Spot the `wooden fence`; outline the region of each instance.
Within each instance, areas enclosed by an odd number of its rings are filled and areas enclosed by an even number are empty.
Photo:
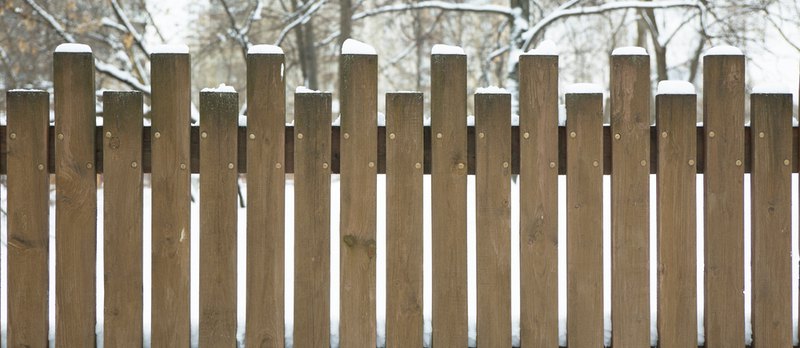
[[[793,127],[791,94],[751,94],[751,126],[745,126],[744,55],[707,55],[704,59],[704,127],[696,126],[696,95],[656,95],[656,127],[651,126],[650,60],[646,55],[615,55],[611,57],[610,127],[602,124],[603,94],[569,92],[566,97],[567,126],[558,126],[558,55],[522,55],[519,68],[519,126],[510,125],[510,94],[475,94],[475,127],[467,126],[466,55],[436,54],[431,57],[431,126],[423,126],[423,93],[387,93],[385,127],[376,125],[378,56],[349,54],[341,56],[341,127],[331,127],[331,93],[296,93],[294,126],[285,126],[285,91],[282,54],[250,54],[247,58],[247,127],[237,126],[238,94],[225,92],[200,92],[200,127],[190,126],[190,56],[179,52],[152,55],[152,126],[143,127],[141,92],[104,92],[104,126],[96,127],[93,54],[57,51],[54,56],[55,126],[48,126],[49,96],[45,91],[8,91],[7,126],[0,127],[0,171],[8,177],[8,346],[46,347],[48,327],[49,174],[56,173],[56,346],[89,347],[95,344],[95,299],[97,286],[104,286],[104,341],[107,346],[142,346],[142,293],[143,173],[152,173],[152,347],[188,347],[190,342],[190,238],[200,238],[200,346],[236,346],[236,287],[237,175],[247,175],[247,252],[246,345],[252,347],[284,346],[284,212],[285,174],[294,173],[295,226],[294,347],[329,346],[331,173],[341,173],[341,284],[340,347],[376,347],[376,174],[387,174],[387,347],[419,347],[423,341],[422,295],[423,174],[432,174],[433,344],[437,347],[467,347],[467,175],[477,175],[477,343],[479,347],[511,347],[510,176],[520,174],[521,342],[523,347],[558,347],[557,175],[567,175],[567,330],[569,348],[603,346],[602,176],[611,175],[612,342],[615,347],[650,347],[650,286],[657,286],[659,347],[697,347],[696,262],[705,262],[705,342],[708,347],[744,347],[744,215],[752,215],[752,319],[754,344],[762,348],[792,346],[791,248],[791,173],[797,171],[798,128]],[[705,260],[696,260],[695,173],[704,173]],[[649,203],[658,211],[658,283],[649,283]],[[200,231],[190,231],[190,173],[200,173]],[[102,173],[104,184],[104,240],[96,240],[96,178]],[[104,243],[104,283],[95,284],[96,243]],[[744,212],[743,178],[751,172],[752,211]],[[649,177],[656,173],[658,197],[649,197]]]

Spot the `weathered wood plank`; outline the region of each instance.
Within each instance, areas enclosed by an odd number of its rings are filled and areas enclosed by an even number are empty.
[[[423,93],[386,93],[386,128],[389,135],[386,141],[386,204],[387,210],[386,239],[387,243],[386,346],[391,347],[422,346],[423,340],[423,172],[422,168],[423,156]]]
[[[294,156],[296,167],[294,188],[295,192],[295,211],[305,213],[295,215],[294,323],[293,340],[295,347],[328,347],[330,343],[330,200],[331,187],[330,166],[331,154],[330,141],[331,93],[295,93],[295,139],[296,149]]]
[[[476,143],[476,212],[477,266],[477,347],[511,347],[511,228],[510,213],[511,173],[510,167],[511,157],[511,94],[475,94],[475,107],[476,129],[478,136]]]
[[[87,53],[55,52],[53,61],[55,101],[55,129],[57,136],[55,147],[56,203],[56,345],[66,347],[89,347],[95,345],[96,257],[97,250],[96,219],[97,209],[95,159],[95,99],[93,54]]]
[[[141,153],[143,117],[143,95],[139,92],[103,92],[104,116],[103,158],[106,165],[103,178],[104,192],[104,277],[105,281],[104,312],[104,345],[111,347],[141,347],[143,343],[143,266],[142,262],[143,224],[143,189],[141,163]]]
[[[341,173],[340,200],[340,344],[344,347],[372,347],[376,345],[376,201],[377,179],[376,174],[377,152],[377,87],[378,55],[344,54],[340,57],[341,75],[341,112],[340,169]]]
[[[8,174],[7,178],[8,218],[8,345],[12,347],[46,347],[48,343],[49,308],[48,303],[49,208],[50,177],[45,168],[47,157],[47,135],[50,106],[48,93],[43,91],[27,92],[10,91],[6,93],[8,125]]]
[[[570,348],[602,347],[604,334],[603,285],[603,275],[602,200],[603,194],[601,161],[602,157],[602,94],[566,94],[567,122],[567,188],[567,320],[568,344]]]
[[[200,128],[201,132],[200,155],[200,226],[199,333],[199,345],[209,347],[236,347],[237,301],[237,252],[238,176],[235,168],[238,115],[238,94],[234,92],[200,92]]]
[[[792,94],[751,94],[751,134],[753,170],[750,177],[751,187],[752,312],[753,345],[757,347],[792,347],[792,334],[791,223],[791,165],[792,147],[791,129],[792,125]]]

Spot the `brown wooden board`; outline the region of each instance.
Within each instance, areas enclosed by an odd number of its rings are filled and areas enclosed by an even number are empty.
[[[185,347],[190,345],[189,291],[190,265],[190,129],[190,55],[173,53],[151,55],[152,105],[150,135],[152,150],[152,232],[152,346],[157,347]]]
[[[62,347],[89,347],[95,345],[96,271],[96,226],[97,220],[96,174],[94,166],[95,144],[95,99],[93,54],[87,53],[55,52],[53,61],[55,101],[55,129],[57,136],[55,147],[56,203],[56,345]]]
[[[601,166],[602,156],[602,132],[603,98],[602,94],[566,94],[567,123],[567,200],[567,319],[567,343],[570,348],[602,347],[604,335],[603,282],[603,238],[602,224],[603,190],[602,181],[603,171]]]
[[[295,215],[294,323],[293,342],[295,347],[328,347],[330,343],[330,210],[331,179],[330,172],[331,149],[330,141],[331,93],[295,93],[295,162],[297,166],[294,177],[295,203],[295,212],[303,212]]]
[[[247,151],[247,264],[259,267],[247,267],[246,316],[245,342],[251,345],[280,348],[284,346],[284,287],[285,179],[284,166],[285,82],[283,78],[284,58],[283,54],[248,54],[247,59],[247,140],[239,140],[240,153],[245,143]]]
[[[753,345],[757,347],[792,347],[792,334],[791,217],[792,186],[791,181],[792,140],[791,136],[792,118],[792,94],[751,94],[751,134],[753,171],[750,177],[751,191],[752,310]]]
[[[386,141],[387,156],[386,179],[386,238],[387,244],[386,343],[387,347],[415,347],[423,345],[423,172],[422,168],[423,156],[423,93],[386,93],[386,129],[389,134]]]
[[[558,346],[558,165],[558,56],[542,56],[522,55],[520,59],[519,72],[520,86],[519,109],[520,115],[519,138],[519,173],[520,207],[520,336],[522,348],[537,347],[552,348]]]
[[[511,267],[510,263],[511,245],[510,197],[511,189],[511,126],[510,122],[511,108],[511,94],[475,94],[475,107],[476,129],[478,136],[476,143],[476,194],[477,286],[477,347],[511,347]]]
[[[236,347],[237,301],[237,255],[238,175],[235,168],[238,115],[238,94],[229,92],[200,92],[200,128],[201,132],[200,153],[200,234],[199,325],[199,345],[207,347]]]
[[[744,116],[744,56],[716,56],[706,55],[704,59],[703,92],[705,143],[704,204],[704,284],[705,311],[704,322],[707,348],[731,348],[744,346],[744,251],[743,247],[744,233],[744,207],[743,188],[744,134],[743,130]]]
[[[376,345],[376,202],[377,178],[376,173],[377,149],[377,87],[378,55],[355,55],[345,54],[340,57],[341,73],[341,119],[340,162],[341,166],[340,207],[340,345],[344,347],[372,347]]]
[[[611,313],[613,326],[612,339],[616,347],[647,347],[650,343],[649,229],[650,103],[650,61],[648,55],[613,55],[611,59],[611,91],[610,96],[612,147],[611,202],[611,256],[612,270]]]
[[[103,231],[104,245],[104,344],[110,347],[141,347],[143,343],[143,265],[142,261],[143,225],[143,191],[141,161],[142,156],[141,152],[143,119],[143,96],[141,92],[103,92],[104,122],[103,152],[105,167],[103,178],[104,192],[104,227]]]
[[[658,315],[657,322],[659,337],[659,347],[664,348],[695,347],[698,345],[697,338],[696,220],[696,137],[695,132],[697,95],[657,95],[656,100],[656,121],[658,128],[657,146],[659,167],[656,178],[657,183],[658,293]]]
[[[12,347],[46,347],[48,343],[49,308],[48,303],[49,207],[50,177],[45,168],[47,159],[47,135],[50,106],[48,93],[43,91],[11,91],[6,93],[8,131],[8,173],[7,177],[8,213],[8,305],[8,345]]]
[[[467,164],[466,99],[466,55],[431,55],[431,102],[432,232],[432,293],[432,344],[441,347],[457,347],[466,346],[468,341],[467,292]]]

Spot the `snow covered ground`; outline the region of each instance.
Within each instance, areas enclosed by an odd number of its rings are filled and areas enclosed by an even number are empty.
[[[382,347],[385,342],[386,269],[385,208],[385,175],[378,178],[378,227],[377,238],[378,256],[377,260],[378,274],[377,295],[378,345]],[[339,245],[338,239],[339,193],[338,174],[332,177],[331,262],[331,342],[334,347],[338,347]],[[476,326],[476,285],[475,184],[474,175],[468,178],[469,219],[468,238],[468,275],[469,329],[470,345],[475,346]],[[292,182],[287,180],[286,195],[286,286],[286,340],[290,348],[292,340],[293,286],[294,199]],[[519,195],[519,185],[513,182],[512,191],[512,332],[514,346],[519,345]],[[425,176],[424,255],[424,326],[426,347],[430,345],[432,284],[431,270],[431,256],[430,176]],[[197,346],[199,263],[199,205],[197,201],[192,204],[191,277],[191,291],[192,345]],[[610,344],[610,179],[607,175],[604,179],[604,273],[605,343]],[[149,347],[151,293],[150,262],[150,210],[151,192],[147,188],[144,193],[144,299],[144,314],[145,346]],[[238,337],[241,345],[243,340],[245,311],[246,210],[242,207],[239,211],[238,248]],[[559,323],[560,345],[566,345],[566,216],[562,213],[559,217]],[[651,344],[657,343],[656,320],[656,232],[655,205],[651,203],[651,276]],[[793,208],[792,225],[792,245],[793,255],[792,274],[794,333],[794,344],[797,344],[798,259],[797,240],[798,221],[797,210]],[[751,343],[750,308],[750,218],[745,216],[745,287],[746,343]],[[6,243],[7,229],[3,228],[1,254],[2,278],[0,282],[2,301],[0,308],[2,323],[2,347],[6,347],[7,301],[7,262]],[[102,242],[98,244],[97,267],[97,322],[98,346],[102,348],[103,258]],[[55,209],[51,206],[50,313],[51,329],[50,333],[51,345],[54,337],[55,304],[54,299],[54,235]],[[697,239],[698,259],[703,258],[702,191],[702,176],[698,175],[698,235]],[[703,345],[702,264],[697,272],[699,341]],[[98,241],[102,241],[103,216],[102,212],[103,190],[100,186],[98,195]],[[565,211],[566,178],[562,175],[559,179],[559,211]],[[797,207],[798,175],[793,174],[793,206]],[[198,175],[193,175],[193,196],[200,199],[198,189]],[[749,202],[749,174],[745,176],[745,201]],[[655,176],[651,176],[651,201],[655,202]],[[3,189],[1,209],[6,210],[6,193]],[[5,226],[7,216],[3,213],[0,222]],[[749,212],[748,202],[744,211]]]

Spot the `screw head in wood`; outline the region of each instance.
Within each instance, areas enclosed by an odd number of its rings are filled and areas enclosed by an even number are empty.
[[[322,165],[323,168],[327,169],[329,166],[327,162],[324,162]]]
[[[666,138],[668,137],[668,133],[665,131],[661,133],[662,138]]]
[[[390,139],[395,139],[396,135],[394,133],[390,133],[389,136]]]
[[[111,138],[112,137],[112,133],[109,131],[108,130],[105,134],[106,139],[107,138]]]
[[[485,136],[486,135],[482,132],[479,132],[479,138],[484,138]]]
[[[207,131],[206,133],[205,131],[201,133],[201,138],[207,138],[208,136]]]
[[[344,139],[349,139],[350,137],[349,133],[345,132],[343,135]]]
[[[59,133],[57,136],[58,141],[59,140],[63,140],[64,138],[64,137],[63,133]]]
[[[503,162],[503,168],[507,168],[509,167],[509,163],[507,162]]]
[[[735,164],[736,166],[740,166],[742,165],[742,161],[740,160],[736,160]]]
[[[759,132],[759,138],[763,138],[765,137],[765,133],[763,132]]]
[[[599,162],[597,161],[593,161],[592,165],[595,167],[598,167],[599,166]]]
[[[647,161],[645,160],[641,160],[640,165],[644,167],[645,166],[647,165]]]
[[[154,133],[154,137],[158,139],[159,138],[161,137],[161,133],[157,131]]]
[[[436,135],[437,139],[441,139],[443,137],[442,133],[437,133]]]
[[[275,168],[278,169],[282,168],[282,164],[280,163],[275,163]]]
[[[302,133],[298,133],[297,136],[298,139],[303,139],[304,135]]]
[[[91,162],[87,162],[89,163],[86,163],[86,167],[87,169],[91,169],[93,168],[93,164]]]
[[[181,163],[180,165],[180,169],[183,170],[185,170],[187,167],[185,163]]]
[[[369,168],[373,168],[375,165],[376,164],[372,161],[370,161],[369,163],[368,161],[368,166]]]
[[[621,139],[621,135],[619,133],[615,133],[614,136],[615,139],[617,140]]]
[[[688,165],[690,166],[694,166],[695,164],[695,160],[691,159],[689,160],[688,161]]]
[[[570,136],[571,138],[575,138],[577,134],[575,133],[577,132],[572,131],[574,132],[570,132]]]
[[[458,169],[464,169],[465,167],[464,163],[458,163],[458,166],[457,164]]]
[[[136,168],[138,167],[138,163],[136,161],[132,161],[134,162],[131,162],[131,166],[132,168]]]
[[[523,137],[525,139],[529,139],[530,137],[530,133],[528,132],[524,132]]]
[[[715,136],[715,132],[713,131],[709,131],[708,135],[710,139],[711,138],[714,138]]]
[[[229,162],[227,166],[229,168],[227,169],[232,169],[234,168],[234,164],[231,162]]]
[[[786,158],[783,162],[785,166],[786,166],[790,165],[790,161],[787,159]]]
[[[16,133],[10,133],[9,137],[13,140],[16,139],[17,136]]]
[[[549,167],[551,168],[555,168],[556,167],[556,163],[552,161],[549,163]]]
[[[40,171],[44,170],[44,165],[40,163],[40,164],[37,165],[37,169]]]
[[[250,133],[249,135],[249,139],[252,140],[254,140],[256,137],[254,133]]]
[[[415,162],[415,167],[416,169],[420,169],[422,168],[422,164],[418,162],[416,164]]]

